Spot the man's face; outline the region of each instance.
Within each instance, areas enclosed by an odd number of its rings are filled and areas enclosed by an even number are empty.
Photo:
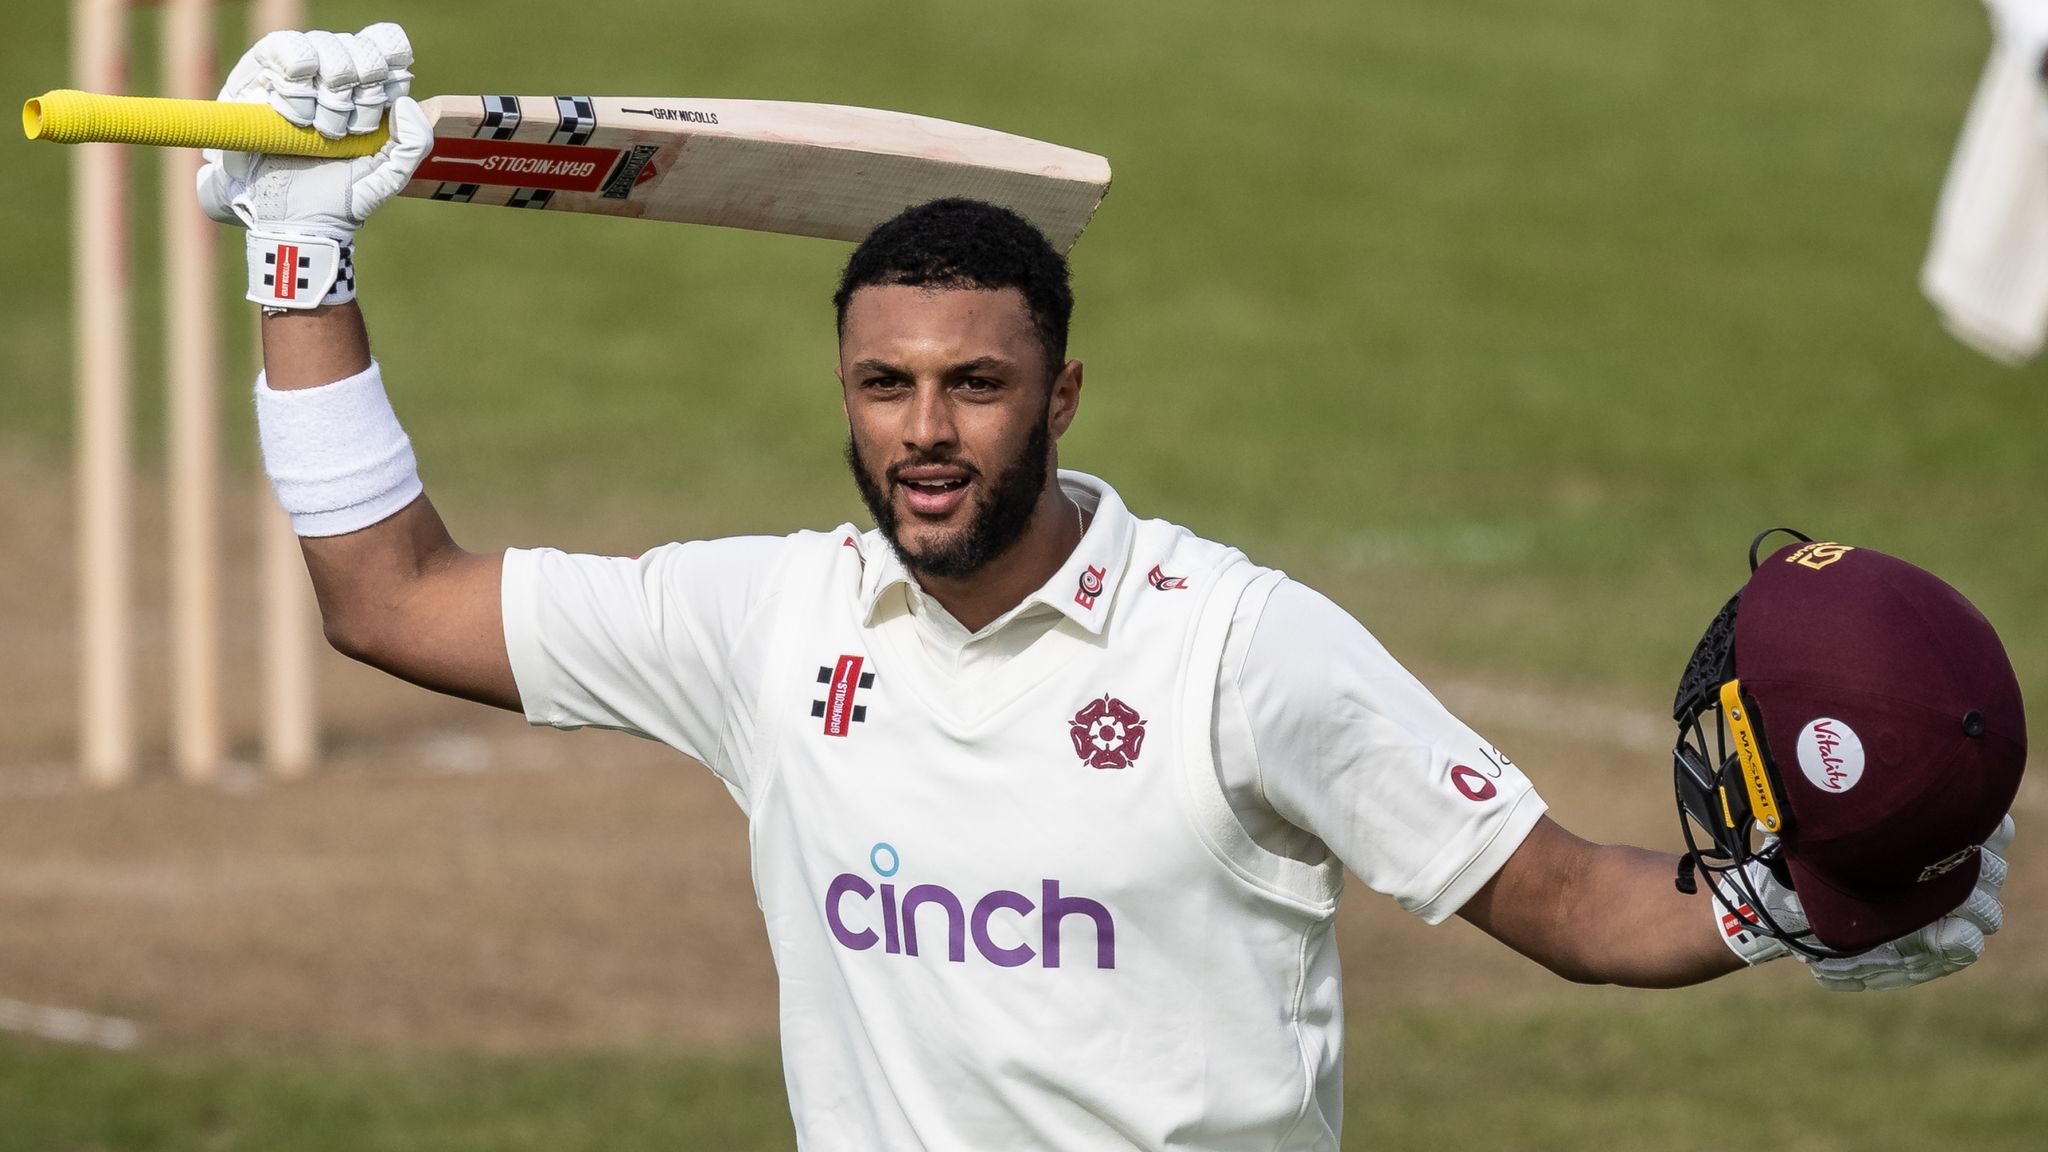
[[[1022,294],[1015,290],[945,289],[889,285],[861,288],[849,300],[842,329],[838,370],[849,427],[848,462],[870,513],[905,565],[919,575],[951,579],[969,577],[1009,550],[1024,534],[1045,502],[1056,441],[1070,423],[1079,399],[1081,365],[1071,361],[1049,380],[1044,351]]]

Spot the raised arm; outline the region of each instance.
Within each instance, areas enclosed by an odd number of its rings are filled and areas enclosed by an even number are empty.
[[[458,547],[429,499],[422,493],[391,515],[365,527],[336,535],[300,537],[319,603],[326,637],[342,653],[425,687],[515,711],[521,704],[505,645],[500,600],[502,553],[473,554]],[[362,315],[353,301],[310,311],[268,315],[262,324],[267,387],[288,403],[290,392],[361,378],[372,364]]]
[[[373,156],[331,161],[209,151],[196,185],[200,206],[215,220],[247,229],[248,299],[263,306],[264,375],[255,397],[266,470],[300,537],[330,641],[347,654],[432,689],[511,709],[521,707],[503,633],[499,581],[502,557],[473,555],[458,548],[421,489],[411,447],[386,398],[354,296],[353,236],[372,211],[404,187],[431,146],[431,126],[408,94],[414,55],[399,26],[379,23],[354,34],[279,32],[265,37],[235,65],[219,97],[224,100],[268,103],[291,120],[332,138],[373,132],[389,117],[391,139]]]

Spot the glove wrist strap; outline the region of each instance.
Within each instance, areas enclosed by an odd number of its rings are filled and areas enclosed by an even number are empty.
[[[1714,877],[1712,908],[1720,938],[1743,963],[1753,966],[1792,954],[1793,950],[1781,941],[1759,930],[1760,918],[1739,885],[1725,875]]]
[[[327,237],[273,233],[251,229],[247,235],[248,299],[269,309],[308,310],[325,305],[342,303],[355,299],[354,245]]]

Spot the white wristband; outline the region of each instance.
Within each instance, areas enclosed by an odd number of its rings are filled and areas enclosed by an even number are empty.
[[[258,431],[265,469],[281,507],[290,515],[295,532],[302,537],[328,537],[356,531],[389,518],[419,497],[423,490],[413,449],[384,392],[379,367],[374,363],[362,373],[331,384],[305,389],[271,390],[266,375],[259,375],[255,390]]]
[[[355,299],[354,245],[328,237],[271,233],[251,229],[247,234],[245,250],[248,272],[248,300],[273,309],[305,310]]]

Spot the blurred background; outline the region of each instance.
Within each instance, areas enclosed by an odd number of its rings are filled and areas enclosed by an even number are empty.
[[[1087,392],[1061,463],[1108,478],[1133,508],[1231,542],[1331,594],[1532,775],[1568,828],[1673,850],[1667,714],[1678,671],[1707,621],[1744,578],[1749,537],[1775,524],[1895,553],[1944,575],[1997,624],[2028,692],[2048,684],[2048,396],[2040,367],[2003,369],[1950,340],[1915,286],[1941,179],[1990,38],[1973,1],[1683,5],[1584,0],[1217,5],[1155,2],[550,4],[311,0],[315,27],[402,21],[419,51],[417,91],[709,95],[875,105],[981,124],[1107,154],[1116,182],[1073,257]],[[233,241],[221,250],[225,375],[229,769],[213,787],[178,784],[168,766],[157,156],[135,155],[138,782],[101,792],[78,781],[67,152],[14,141],[0,174],[0,712],[0,1148],[788,1148],[791,1140],[774,1039],[774,982],[748,879],[744,823],[710,775],[662,748],[620,736],[547,732],[320,657],[321,765],[308,780],[279,784],[254,767],[260,693],[251,539],[259,493],[246,391],[254,369]],[[635,552],[667,540],[862,520],[843,467],[829,295],[847,246],[799,238],[399,200],[364,229],[357,277],[379,356],[432,493],[463,545]],[[1826,996],[1791,962],[1683,993],[1581,989],[1553,979],[1459,923],[1427,930],[1355,882],[1343,913],[1350,1042],[1347,1148],[1703,1149],[1741,1139],[1800,1149],[2039,1148],[2048,1107],[2048,874],[2037,857],[2048,814],[2038,780],[2021,791],[2006,930],[1973,972],[1909,994]],[[15,99],[69,82],[61,5],[16,15],[0,64]],[[137,10],[132,91],[154,91],[155,11]],[[221,5],[220,71],[246,46],[242,10]]]

